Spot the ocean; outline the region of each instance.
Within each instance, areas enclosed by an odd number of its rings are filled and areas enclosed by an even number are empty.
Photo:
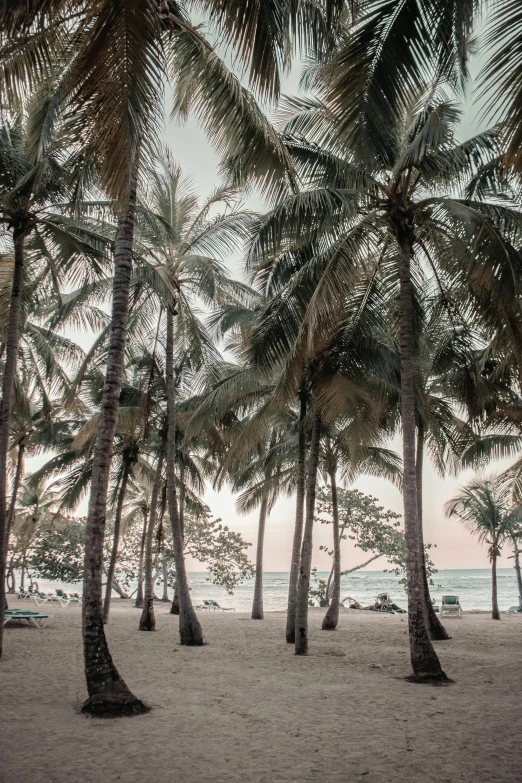
[[[457,594],[464,610],[491,610],[491,571],[487,569],[463,569],[459,570],[441,570],[433,576],[432,596],[438,603],[443,594]],[[406,608],[406,594],[399,578],[389,572],[364,570],[341,577],[341,598],[348,596],[355,598],[363,605],[373,602],[378,593],[387,591],[396,603]],[[229,595],[224,588],[211,583],[206,572],[191,572],[189,578],[193,600],[195,604],[204,599],[214,599],[224,607],[246,612],[251,610],[254,586],[254,579],[249,580],[237,587],[233,595]],[[269,611],[286,610],[289,572],[264,572],[264,610]],[[506,610],[510,607],[518,604],[518,592],[515,572],[513,568],[498,569],[498,600],[500,610]],[[41,590],[52,591],[58,586],[71,591],[81,591],[81,585],[63,585],[40,579],[38,583]],[[317,577],[327,579],[328,572],[317,572]],[[160,592],[159,585],[155,591]]]

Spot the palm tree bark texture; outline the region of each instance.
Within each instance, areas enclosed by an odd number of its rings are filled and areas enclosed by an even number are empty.
[[[332,509],[333,533],[334,556],[333,571],[333,581],[331,591],[331,598],[330,603],[322,624],[322,630],[335,630],[338,624],[340,607],[341,558],[341,549],[337,491],[336,478],[336,468],[334,465],[330,474]]]
[[[268,506],[268,492],[264,492],[261,502],[258,527],[258,533],[256,557],[256,571],[252,611],[251,615],[251,619],[260,620],[264,619],[263,604],[263,560],[264,538]]]
[[[144,563],[145,545],[148,522],[148,512],[146,506],[143,509],[143,524],[140,545],[140,549],[138,571],[138,584],[136,593],[135,608],[143,608],[143,590],[144,568],[143,570]]]
[[[145,573],[145,587],[143,603],[143,611],[140,619],[139,630],[146,631],[154,631],[155,629],[153,567],[152,548],[157,516],[159,497],[162,479],[163,468],[166,444],[166,434],[164,430],[161,435],[160,450],[152,487],[148,524],[146,532],[145,541],[144,569]]]
[[[440,621],[434,610],[430,595],[424,548],[423,523],[423,464],[425,435],[423,426],[419,422],[417,429],[416,465],[417,487],[417,499],[419,546],[420,550],[423,587],[424,594],[423,598],[426,620],[431,639],[442,641],[450,638],[446,630]]]
[[[15,228],[13,233],[14,249],[14,268],[10,299],[10,304],[6,345],[4,373],[2,388],[2,399],[0,405],[0,658],[3,648],[4,613],[6,604],[6,583],[5,579],[8,542],[7,476],[7,461],[9,445],[10,418],[15,382],[20,332],[22,287],[24,267],[24,230]]]
[[[126,459],[125,461],[120,489],[118,495],[117,505],[114,523],[113,541],[109,566],[107,573],[106,589],[103,610],[103,620],[104,624],[108,624],[113,581],[115,573],[117,559],[118,555],[121,523],[123,508],[130,470],[130,464]]]
[[[167,309],[166,373],[167,397],[167,490],[168,506],[172,531],[177,584],[179,599],[179,620],[180,640],[182,645],[199,646],[203,644],[203,638],[202,629],[192,604],[185,565],[183,547],[183,535],[178,511],[175,472],[176,448],[175,415],[174,347],[174,335],[173,320],[175,312],[174,301]]]
[[[289,581],[286,633],[286,641],[290,644],[295,644],[295,626],[297,591],[303,532],[305,496],[306,464],[306,423],[307,395],[305,390],[301,390],[299,395],[300,403],[300,411],[298,441],[296,494],[296,512]]]
[[[396,224],[397,235],[399,240],[400,323],[401,407],[403,438],[403,469],[404,517],[408,603],[408,620],[410,653],[413,675],[410,679],[416,682],[443,681],[448,679],[443,671],[430,639],[425,619],[424,596],[418,523],[415,427],[413,296],[411,276],[413,230],[405,218]]]
[[[497,543],[494,541],[490,548],[490,557],[492,568],[492,619],[497,620],[501,619],[499,610],[498,601],[497,578],[497,559],[500,553],[500,550]]]
[[[130,690],[119,673],[111,657],[104,631],[102,605],[102,569],[107,497],[122,373],[124,360],[131,274],[138,168],[136,160],[131,177],[128,201],[119,218],[115,241],[115,254],[112,313],[105,384],[103,389],[100,415],[93,458],[91,489],[86,528],[83,595],[82,625],[85,674],[89,698],[82,707],[84,711],[100,717],[142,714],[148,709]]]
[[[520,562],[520,556],[521,550],[518,549],[518,540],[515,538],[513,542],[514,544],[514,566],[516,573],[519,595],[519,611],[522,611],[522,574]]]
[[[315,412],[313,419],[310,453],[308,462],[306,496],[306,514],[303,537],[297,594],[295,625],[295,655],[304,655],[308,654],[308,608],[310,577],[312,561],[313,528],[317,477],[321,428],[320,416]]]

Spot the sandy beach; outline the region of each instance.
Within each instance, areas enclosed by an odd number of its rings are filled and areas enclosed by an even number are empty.
[[[5,656],[1,665],[1,783],[102,783],[143,781],[189,783],[287,783],[301,781],[348,783],[361,779],[369,783],[497,783],[520,780],[522,757],[520,746],[522,670],[520,664],[522,618],[504,615],[501,622],[493,622],[488,615],[465,615],[462,620],[447,620],[453,639],[436,645],[444,667],[456,684],[438,688],[409,684],[402,678],[409,673],[405,618],[345,610],[336,632],[321,632],[322,610],[311,610],[311,655],[297,659],[284,641],[284,613],[268,613],[264,621],[251,621],[247,614],[206,614],[202,616],[207,644],[202,648],[183,648],[178,644],[177,623],[164,605],[157,607],[157,633],[137,632],[138,612],[129,602],[114,601],[108,635],[112,653],[130,688],[154,709],[146,716],[102,722],[77,713],[84,696],[79,607],[53,608],[53,622],[43,630],[15,627],[6,628]]]

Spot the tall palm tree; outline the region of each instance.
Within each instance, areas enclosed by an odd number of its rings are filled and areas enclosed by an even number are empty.
[[[293,101],[289,108],[295,115],[286,125],[286,139],[296,167],[308,187],[276,208],[263,221],[251,253],[254,262],[280,255],[287,267],[302,268],[286,289],[285,297],[303,298],[303,285],[314,285],[313,304],[306,312],[303,328],[308,340],[321,341],[345,309],[347,285],[353,285],[361,268],[372,281],[382,279],[381,295],[395,291],[400,339],[405,521],[408,558],[410,649],[414,676],[420,680],[445,678],[428,635],[423,609],[422,568],[418,521],[415,433],[414,363],[416,352],[414,323],[420,297],[418,282],[429,270],[442,289],[447,302],[451,301],[450,289],[463,291],[468,298],[467,318],[480,318],[486,297],[496,305],[504,287],[513,290],[512,266],[520,268],[520,257],[512,243],[519,233],[520,217],[513,204],[502,205],[502,232],[495,228],[497,207],[472,197],[454,198],[447,196],[451,183],[462,182],[476,174],[480,165],[495,157],[497,149],[495,135],[487,132],[459,145],[454,138],[458,110],[443,94],[412,95],[397,127],[376,121],[369,144],[351,147],[349,135],[336,143],[329,134],[335,107],[307,101]],[[491,263],[499,257],[493,247],[502,247],[506,266]],[[303,259],[302,246],[309,240],[315,251]],[[480,279],[474,274],[480,268]]]
[[[75,127],[90,140],[89,157],[99,165],[102,183],[114,201],[118,222],[115,240],[113,298],[106,378],[94,458],[86,537],[83,619],[85,670],[89,697],[84,710],[96,713],[133,714],[144,711],[144,706],[129,690],[113,664],[103,631],[101,592],[102,549],[110,465],[125,344],[139,168],[150,149],[146,142],[154,138],[162,103],[164,77],[173,76],[177,83],[177,109],[184,112],[194,107],[224,153],[256,161],[259,182],[269,190],[279,190],[286,177],[288,159],[283,148],[248,92],[240,86],[210,45],[192,24],[182,5],[157,4],[154,0],[79,3],[73,24],[62,25],[69,11],[66,0],[51,0],[42,8],[32,4],[2,9],[4,29],[17,45],[34,26],[44,26],[53,33],[61,21],[64,35],[51,37],[73,54],[64,77],[64,95],[71,105]],[[265,18],[250,9],[248,35],[242,34],[239,14],[225,12],[218,1],[208,4],[213,19],[245,62],[251,65],[251,82],[269,94],[281,67],[287,65],[285,59],[291,34],[297,29],[303,31],[306,40],[316,40],[309,22],[314,21],[314,30],[324,21],[319,13],[312,17],[291,6],[282,18],[286,22],[281,35],[274,36],[275,27],[265,27]],[[44,42],[39,66],[51,70],[56,60],[48,55],[49,41]],[[30,64],[25,61],[24,74],[31,73]],[[266,72],[267,55],[274,65]],[[314,10],[316,4],[306,2],[303,7]],[[9,62],[4,69],[4,79],[9,73]]]
[[[147,197],[149,214],[145,214],[139,235],[150,263],[151,281],[159,297],[166,326],[165,359],[167,413],[167,445],[166,458],[168,506],[176,557],[176,580],[179,603],[180,633],[183,644],[202,644],[202,633],[193,608],[184,564],[182,518],[183,509],[179,504],[176,474],[179,430],[176,420],[176,388],[187,374],[194,375],[203,370],[209,376],[219,360],[219,355],[198,315],[195,300],[199,296],[210,308],[218,302],[241,301],[244,287],[231,281],[221,261],[242,239],[251,221],[250,215],[237,209],[234,190],[219,189],[201,204],[170,154],[166,151],[152,175]],[[225,212],[211,219],[209,213],[212,206],[225,204]]]
[[[480,542],[488,543],[488,553],[492,570],[492,619],[500,621],[497,593],[497,559],[500,554],[502,545],[511,534],[516,523],[516,519],[509,509],[509,489],[492,479],[478,478],[465,487],[462,487],[457,495],[446,503],[445,510],[448,517],[457,517],[471,533],[477,536]]]
[[[49,105],[47,91],[35,95],[22,118],[4,123],[0,129],[0,218],[3,233],[12,232],[13,253],[12,260],[12,283],[10,287],[7,327],[4,333],[5,357],[0,408],[0,470],[2,476],[6,477],[10,417],[15,386],[21,333],[24,324],[23,311],[24,287],[29,279],[26,266],[28,261],[46,272],[39,250],[44,252],[43,258],[48,257],[50,244],[70,256],[70,262],[86,254],[93,258],[100,254],[96,245],[89,246],[68,224],[67,213],[72,196],[71,181],[73,157],[67,147],[68,142],[63,133],[56,107]],[[6,486],[3,479],[0,483],[0,615],[4,610],[4,598],[7,514]],[[33,340],[42,340],[43,334],[35,323],[32,329]],[[31,269],[32,283],[39,277]],[[0,628],[0,651],[1,655],[3,633]],[[26,331],[32,331],[30,322]]]

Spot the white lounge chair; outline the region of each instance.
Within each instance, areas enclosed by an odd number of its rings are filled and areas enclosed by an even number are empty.
[[[462,616],[462,608],[459,602],[459,597],[456,595],[443,595],[439,609],[439,613],[440,617],[445,616],[455,616],[460,620]]]
[[[62,607],[63,608],[72,603],[73,605],[77,604],[81,604],[81,600],[78,594],[73,594],[67,593],[61,589],[56,589],[55,591],[58,598]]]
[[[54,594],[48,593],[38,593],[31,596],[37,606],[41,606],[47,603],[54,603],[63,606],[58,596]]]

